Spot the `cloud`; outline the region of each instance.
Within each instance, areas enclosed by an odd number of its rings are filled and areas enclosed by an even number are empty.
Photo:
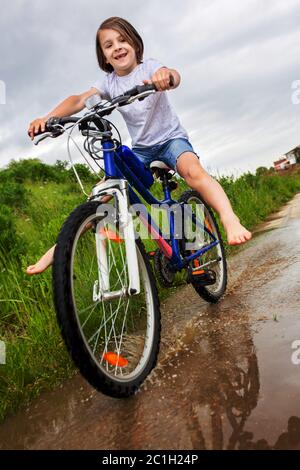
[[[5,165],[13,158],[39,157],[48,162],[67,158],[64,141],[58,139],[46,141],[35,148],[25,133],[32,119],[46,114],[67,96],[87,90],[102,73],[98,67],[95,54],[95,33],[100,23],[108,16],[123,16],[134,24],[144,39],[146,57],[154,57],[180,72],[182,79],[180,87],[168,95],[204,164],[219,171],[252,170],[261,165],[271,165],[274,159],[299,143],[298,128],[300,106],[291,103],[292,82],[300,78],[299,67],[300,45],[298,27],[300,20],[300,6],[297,0],[247,0],[240,2],[229,0],[194,0],[144,3],[132,0],[121,3],[116,1],[76,0],[76,10],[72,0],[53,0],[49,3],[32,0],[2,0],[0,53],[2,58],[0,77],[6,84],[7,105],[0,105],[0,165]],[[118,126],[125,142],[129,145],[129,135],[122,119],[116,112],[112,119]]]

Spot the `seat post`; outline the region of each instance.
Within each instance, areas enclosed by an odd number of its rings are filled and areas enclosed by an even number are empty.
[[[161,161],[153,161],[150,165],[150,167],[151,171],[155,174],[157,178],[162,184],[163,191],[165,196],[165,199],[169,200],[171,198],[170,194],[172,190],[176,189],[177,185],[177,183],[173,181],[170,181],[172,177],[172,173],[174,173],[174,170]]]
[[[170,194],[170,189],[169,182],[168,173],[164,172],[163,173],[161,176],[162,182],[162,186],[164,194],[165,199],[170,199],[171,195]]]

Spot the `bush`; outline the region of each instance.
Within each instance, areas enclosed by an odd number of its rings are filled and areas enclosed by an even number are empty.
[[[68,167],[69,167],[69,163],[67,161],[57,160],[54,166],[56,176],[61,182],[65,182],[69,179],[70,175]]]
[[[12,209],[4,205],[0,205],[0,249],[4,253],[10,252],[14,248],[16,247],[18,238],[17,236],[14,218]]]
[[[18,161],[12,160],[8,166],[6,172],[10,178],[19,183],[27,181],[59,181],[59,176],[58,178],[54,167],[43,163],[38,159],[27,159]]]
[[[75,164],[74,166],[78,175],[80,179],[87,181],[93,181],[95,178],[95,182],[99,180],[99,177],[92,173],[87,165],[78,163],[80,164]],[[77,179],[74,172],[72,168],[70,168],[69,172],[72,176],[73,181],[77,181]]]
[[[22,208],[26,205],[27,197],[27,190],[19,183],[14,182],[10,181],[6,181],[1,185],[0,196],[0,205],[6,205],[12,207]]]
[[[256,170],[256,176],[259,177],[266,175],[270,172],[269,171],[266,167],[258,167]]]
[[[0,171],[0,182],[13,181],[17,183],[30,182],[49,182],[51,181],[61,183],[70,181],[76,181],[76,177],[72,168],[68,168],[68,162],[59,160],[57,160],[55,165],[49,165],[40,161],[39,159],[25,159],[18,161],[12,160],[5,170]],[[76,170],[80,178],[86,181],[97,182],[100,178],[91,172],[88,166],[80,163],[75,165]]]

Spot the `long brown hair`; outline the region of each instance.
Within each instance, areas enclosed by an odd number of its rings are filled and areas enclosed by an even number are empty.
[[[111,72],[114,70],[111,64],[106,63],[105,57],[101,48],[99,37],[99,31],[106,29],[113,29],[119,32],[130,45],[135,49],[136,54],[137,64],[142,63],[144,49],[144,45],[141,37],[133,26],[127,21],[119,17],[110,17],[103,22],[98,29],[96,36],[96,51],[99,67],[106,72]]]

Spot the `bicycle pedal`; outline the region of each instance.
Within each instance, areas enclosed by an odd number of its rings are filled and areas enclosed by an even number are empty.
[[[199,285],[203,286],[207,285],[211,285],[215,283],[216,281],[216,275],[214,271],[207,269],[192,270],[191,268],[188,268],[188,282]]]

